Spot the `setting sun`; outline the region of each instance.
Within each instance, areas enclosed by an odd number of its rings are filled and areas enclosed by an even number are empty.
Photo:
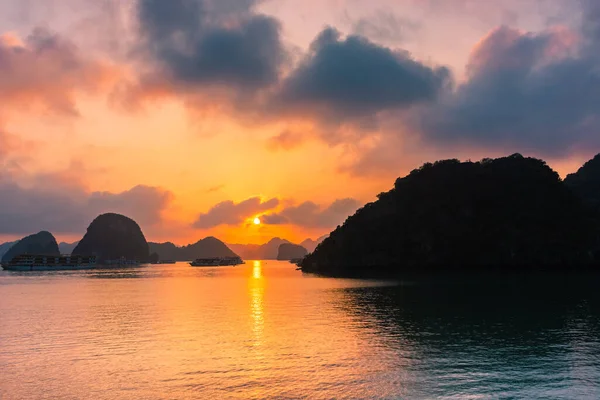
[[[257,217],[255,217],[253,221],[253,222],[255,225],[259,225],[261,224],[261,220]]]

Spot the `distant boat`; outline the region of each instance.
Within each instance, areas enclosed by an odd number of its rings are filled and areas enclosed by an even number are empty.
[[[156,264],[174,264],[177,262],[173,260],[161,260],[155,263]]]
[[[50,271],[73,270],[80,270],[93,269],[97,267],[97,260],[96,256],[62,255],[58,256],[52,255],[30,254],[22,254],[5,263],[2,263],[2,268],[11,271]]]
[[[106,260],[101,264],[106,265],[123,265],[136,266],[140,264],[140,262],[135,260],[128,260],[124,257],[120,257],[119,259],[107,260]]]
[[[201,258],[197,259],[189,264],[194,267],[213,266],[234,266],[244,264],[244,261],[239,257],[214,257],[210,258]]]

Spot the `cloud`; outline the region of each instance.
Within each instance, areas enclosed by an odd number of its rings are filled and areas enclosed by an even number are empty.
[[[171,193],[160,188],[145,186],[137,186],[127,191],[120,193],[96,192],[89,193],[74,186],[65,191],[59,181],[54,191],[49,184],[44,187],[28,187],[22,186],[9,177],[3,175],[0,179],[0,234],[16,234],[23,235],[42,230],[46,230],[60,234],[70,234],[83,233],[89,224],[97,215],[108,212],[114,212],[124,214],[136,220],[143,228],[160,224],[162,220],[162,212],[168,205],[172,197]]]
[[[335,200],[332,204],[326,207],[321,206],[313,202],[308,201],[296,206],[290,206],[285,208],[279,212],[265,215],[261,218],[263,223],[272,225],[289,224],[310,228],[332,228],[340,224],[360,207],[360,203],[357,200],[350,198]]]
[[[366,17],[362,17],[352,22],[352,32],[356,35],[366,37],[376,42],[383,43],[396,44],[403,41],[412,36],[421,29],[421,25],[417,22],[411,19],[398,16],[390,9],[376,11],[373,15]]]
[[[213,193],[221,191],[224,187],[225,189],[225,185],[219,185],[211,187],[206,190],[206,193]]]
[[[354,35],[342,38],[340,32],[332,28],[327,28],[321,32],[311,45],[310,52],[295,70],[286,78],[274,100],[280,109],[311,115],[331,122],[340,123],[375,116],[378,112],[394,109],[405,109],[420,103],[434,100],[442,89],[448,84],[450,77],[449,71],[446,67],[432,68],[412,59],[409,53],[380,46],[363,37]]]
[[[108,192],[94,192],[89,195],[87,201],[88,209],[94,214],[101,214],[109,211],[118,212],[129,216],[138,222],[141,226],[147,226],[159,224],[162,220],[162,212],[173,199],[173,193],[160,188],[142,185],[138,185],[129,190],[117,194]]]
[[[142,37],[143,51],[156,66],[154,74],[146,78],[150,80],[166,81],[175,91],[192,92],[216,86],[250,93],[278,82],[281,67],[286,58],[286,52],[281,42],[280,34],[281,26],[276,19],[263,15],[256,14],[252,10],[255,1],[237,1],[229,0],[224,2],[203,0],[139,0],[137,8],[137,16]]]
[[[253,197],[238,203],[231,201],[225,201],[218,204],[211,208],[208,212],[200,214],[192,227],[199,229],[206,229],[215,227],[221,225],[236,225],[240,224],[245,220],[258,214],[273,209],[278,206],[280,200],[274,198],[264,201],[259,197]]]
[[[43,110],[63,115],[77,116],[76,97],[79,93],[94,93],[114,79],[116,72],[112,67],[99,61],[88,58],[69,40],[42,28],[37,28],[24,40],[13,34],[0,34],[0,96],[4,109],[8,107],[16,109],[39,107]]]
[[[459,146],[469,144],[484,147],[500,146],[513,149],[534,151],[542,156],[561,157],[577,148],[600,147],[600,54],[599,6],[588,11],[581,33],[562,28],[550,28],[540,32],[524,32],[504,26],[495,29],[476,46],[471,55],[468,67],[468,80],[433,107],[425,109],[417,118],[413,128],[421,131],[426,139],[434,142]]]
[[[279,150],[286,150],[288,151],[298,147],[305,141],[305,135],[301,132],[290,130],[284,130],[279,134],[275,136],[271,137],[267,140],[267,148],[274,151]]]

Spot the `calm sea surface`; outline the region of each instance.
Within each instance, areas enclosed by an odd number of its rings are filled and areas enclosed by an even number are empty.
[[[155,399],[300,398],[323,399],[364,398],[439,398],[600,399],[600,280],[594,277],[565,279],[549,282],[534,277],[489,283],[447,282],[382,282],[329,279],[302,275],[290,263],[252,261],[236,268],[193,268],[184,263],[119,270],[28,274],[0,271],[0,399]]]

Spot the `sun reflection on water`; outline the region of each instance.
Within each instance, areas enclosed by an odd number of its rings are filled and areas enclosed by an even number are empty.
[[[256,279],[261,279],[262,277],[262,268],[261,261],[254,261],[253,264],[253,278]]]
[[[252,321],[252,329],[254,337],[254,346],[259,346],[263,344],[264,328],[264,279],[262,275],[262,266],[261,261],[253,261],[252,278],[249,282],[250,310]]]

